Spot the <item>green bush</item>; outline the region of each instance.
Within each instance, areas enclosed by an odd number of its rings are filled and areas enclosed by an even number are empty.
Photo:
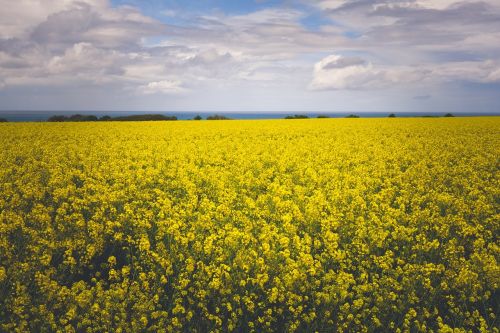
[[[208,115],[207,120],[229,120],[231,119],[223,115],[214,114],[216,115],[209,116]]]

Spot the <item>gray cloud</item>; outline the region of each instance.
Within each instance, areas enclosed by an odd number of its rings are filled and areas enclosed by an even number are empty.
[[[322,68],[327,70],[330,69],[342,68],[351,66],[364,65],[366,62],[362,59],[358,57],[352,57],[346,58],[348,57],[341,57],[343,58],[336,59],[324,64]]]
[[[500,82],[500,62],[488,61],[455,62],[444,64],[435,64],[429,63],[412,66],[398,66],[380,65],[376,66],[371,63],[366,63],[362,59],[345,57],[338,55],[330,55],[315,64],[313,78],[309,88],[313,90],[371,89],[379,89],[397,85],[416,86],[414,85],[440,84],[448,82],[458,82],[463,81],[483,83]]]
[[[136,47],[144,36],[151,36],[165,34],[165,27],[161,24],[148,18],[144,17],[135,10],[130,8],[122,8],[111,12],[111,14],[101,13],[90,5],[85,3],[77,3],[70,9],[49,15],[45,21],[35,27],[31,35],[31,40],[37,43],[52,47],[57,46],[64,48],[65,46],[83,42],[91,43],[96,46],[104,48],[113,48],[130,49]]]
[[[469,38],[481,34],[497,33],[500,28],[500,12],[490,5],[480,2],[475,3],[460,3],[443,10],[416,7],[390,6],[379,6],[368,15],[393,18],[397,20],[392,25],[378,26],[367,32],[367,37],[388,44],[415,45],[434,45],[443,46],[443,44],[450,46],[465,41]]]
[[[414,96],[413,99],[418,100],[427,100],[431,99],[432,96],[430,95],[416,95],[418,96]]]
[[[426,46],[428,51],[434,48],[441,51],[445,49],[452,50],[458,46],[460,50],[468,49],[477,53],[482,53],[483,49],[476,46],[483,41],[485,47],[492,39],[497,40],[500,29],[500,4],[495,1],[468,1],[462,2],[449,0],[439,1],[394,1],[380,0],[330,1],[315,1],[318,6],[324,9],[324,13],[350,30],[354,30],[360,34],[360,39],[367,48],[372,47],[382,51],[381,46],[409,47],[408,51],[413,51]],[[492,44],[495,49],[500,51],[500,45]]]

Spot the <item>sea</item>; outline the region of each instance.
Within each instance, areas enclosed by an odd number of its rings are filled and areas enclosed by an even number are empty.
[[[204,120],[209,116],[219,114],[231,119],[282,119],[288,116],[299,115],[305,115],[311,118],[315,118],[321,115],[333,118],[344,118],[350,115],[356,115],[362,118],[383,118],[393,113],[398,117],[441,117],[448,112],[366,112],[362,111],[356,112],[285,112],[287,111],[279,112],[242,112],[192,111],[187,112],[173,111],[71,111],[0,111],[0,118],[6,119],[10,122],[42,122],[55,115],[61,115],[70,116],[75,114],[88,115],[93,115],[100,117],[107,115],[113,117],[126,116],[142,114],[161,114],[167,116],[175,116],[180,120],[187,120],[192,119],[199,114]],[[455,116],[469,117],[478,116],[499,116],[500,112],[494,113],[466,112],[456,113],[451,113]]]

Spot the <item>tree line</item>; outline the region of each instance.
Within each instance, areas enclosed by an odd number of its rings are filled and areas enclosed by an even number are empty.
[[[93,115],[86,115],[76,114],[71,116],[59,115],[54,115],[47,119],[48,122],[82,122],[105,121],[174,121],[179,119],[175,116],[169,116],[158,114],[131,115],[125,116],[111,117],[107,115],[100,117]],[[222,115],[216,114],[207,117],[206,120],[228,120],[232,119]],[[286,116],[284,119],[309,119],[309,115],[298,114]],[[355,114],[350,114],[344,118],[360,118],[360,116]],[[327,115],[322,114],[317,116],[317,118],[331,118]],[[202,116],[198,115],[193,118],[193,120],[203,120]],[[454,117],[454,115],[450,113],[446,113],[443,117]],[[439,116],[424,115],[420,117],[427,118],[437,117]],[[396,116],[393,112],[387,116],[390,118],[395,118]],[[4,118],[0,118],[0,123],[4,122],[8,122],[8,120]]]
[[[55,115],[48,118],[47,122],[83,122],[106,121],[174,121],[179,119],[175,116],[168,116],[159,114],[155,114],[133,115],[125,116],[111,117],[107,115],[100,117],[93,115],[86,115],[76,114],[71,116],[59,115]],[[216,114],[207,117],[206,120],[228,120],[232,119],[222,115]],[[195,120],[204,120],[199,114],[192,119]]]
[[[289,115],[284,117],[284,119],[307,119],[311,118],[307,115],[301,114],[297,114],[293,115]],[[356,114],[350,114],[344,117],[345,118],[360,118],[360,116]],[[316,116],[316,118],[330,118],[330,116],[323,114]],[[443,117],[454,117],[454,115],[450,113],[446,113]],[[392,113],[387,116],[390,118],[394,118],[397,116],[393,113]],[[426,118],[431,117],[439,117],[437,116],[424,115],[420,117]]]
[[[107,115],[100,117],[93,115],[86,115],[76,114],[71,116],[59,115],[55,115],[48,118],[47,122],[82,122],[105,121],[173,121],[177,120],[177,116],[167,116],[159,114],[153,114],[135,115],[125,116],[111,117]]]

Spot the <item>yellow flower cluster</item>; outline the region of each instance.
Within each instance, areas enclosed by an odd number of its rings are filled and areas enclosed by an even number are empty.
[[[401,119],[329,119],[207,122],[107,123],[0,123],[0,332],[154,332],[159,331],[214,332],[294,332],[499,332],[500,236],[500,118]]]

